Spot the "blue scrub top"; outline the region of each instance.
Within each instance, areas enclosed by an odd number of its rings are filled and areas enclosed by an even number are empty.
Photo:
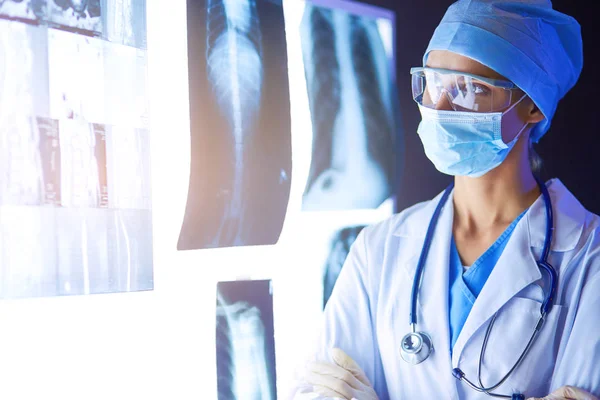
[[[477,259],[470,268],[463,272],[463,266],[458,253],[453,234],[451,239],[450,260],[449,315],[451,352],[477,297],[480,293],[504,249],[515,227],[527,210],[526,210],[518,216],[490,248]]]

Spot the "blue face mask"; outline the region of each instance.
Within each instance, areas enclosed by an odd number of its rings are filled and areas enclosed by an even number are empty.
[[[524,97],[514,103],[510,108],[503,112],[488,113],[436,110],[418,105],[423,118],[417,130],[421,139],[427,156],[439,171],[448,175],[476,177],[482,176],[502,163],[527,125],[526,123],[511,142],[507,144],[502,140],[501,127],[502,116],[515,107]]]

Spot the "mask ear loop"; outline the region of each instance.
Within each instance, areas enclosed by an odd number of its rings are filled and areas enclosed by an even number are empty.
[[[507,142],[507,146],[512,147],[516,142],[519,138],[522,133],[529,124],[530,123],[526,122],[514,138],[508,143]],[[527,94],[524,94],[518,101],[512,104],[509,108],[502,112],[502,116],[503,116],[509,112],[526,97],[527,97]]]

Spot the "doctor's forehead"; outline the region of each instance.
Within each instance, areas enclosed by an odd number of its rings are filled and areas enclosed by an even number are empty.
[[[439,68],[452,70],[469,73],[489,78],[507,80],[507,79],[495,71],[473,59],[456,53],[445,50],[433,50],[428,54],[426,66],[432,68]]]

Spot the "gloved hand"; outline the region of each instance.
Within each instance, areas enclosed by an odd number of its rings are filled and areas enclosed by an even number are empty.
[[[570,386],[563,386],[552,393],[542,398],[530,398],[526,400],[600,400],[592,394],[577,388]]]
[[[330,355],[336,364],[317,362],[313,362],[308,365],[305,378],[306,383],[312,385],[314,392],[327,397],[348,400],[379,400],[377,395],[368,379],[363,371],[356,363],[356,362],[340,349],[332,348]]]

